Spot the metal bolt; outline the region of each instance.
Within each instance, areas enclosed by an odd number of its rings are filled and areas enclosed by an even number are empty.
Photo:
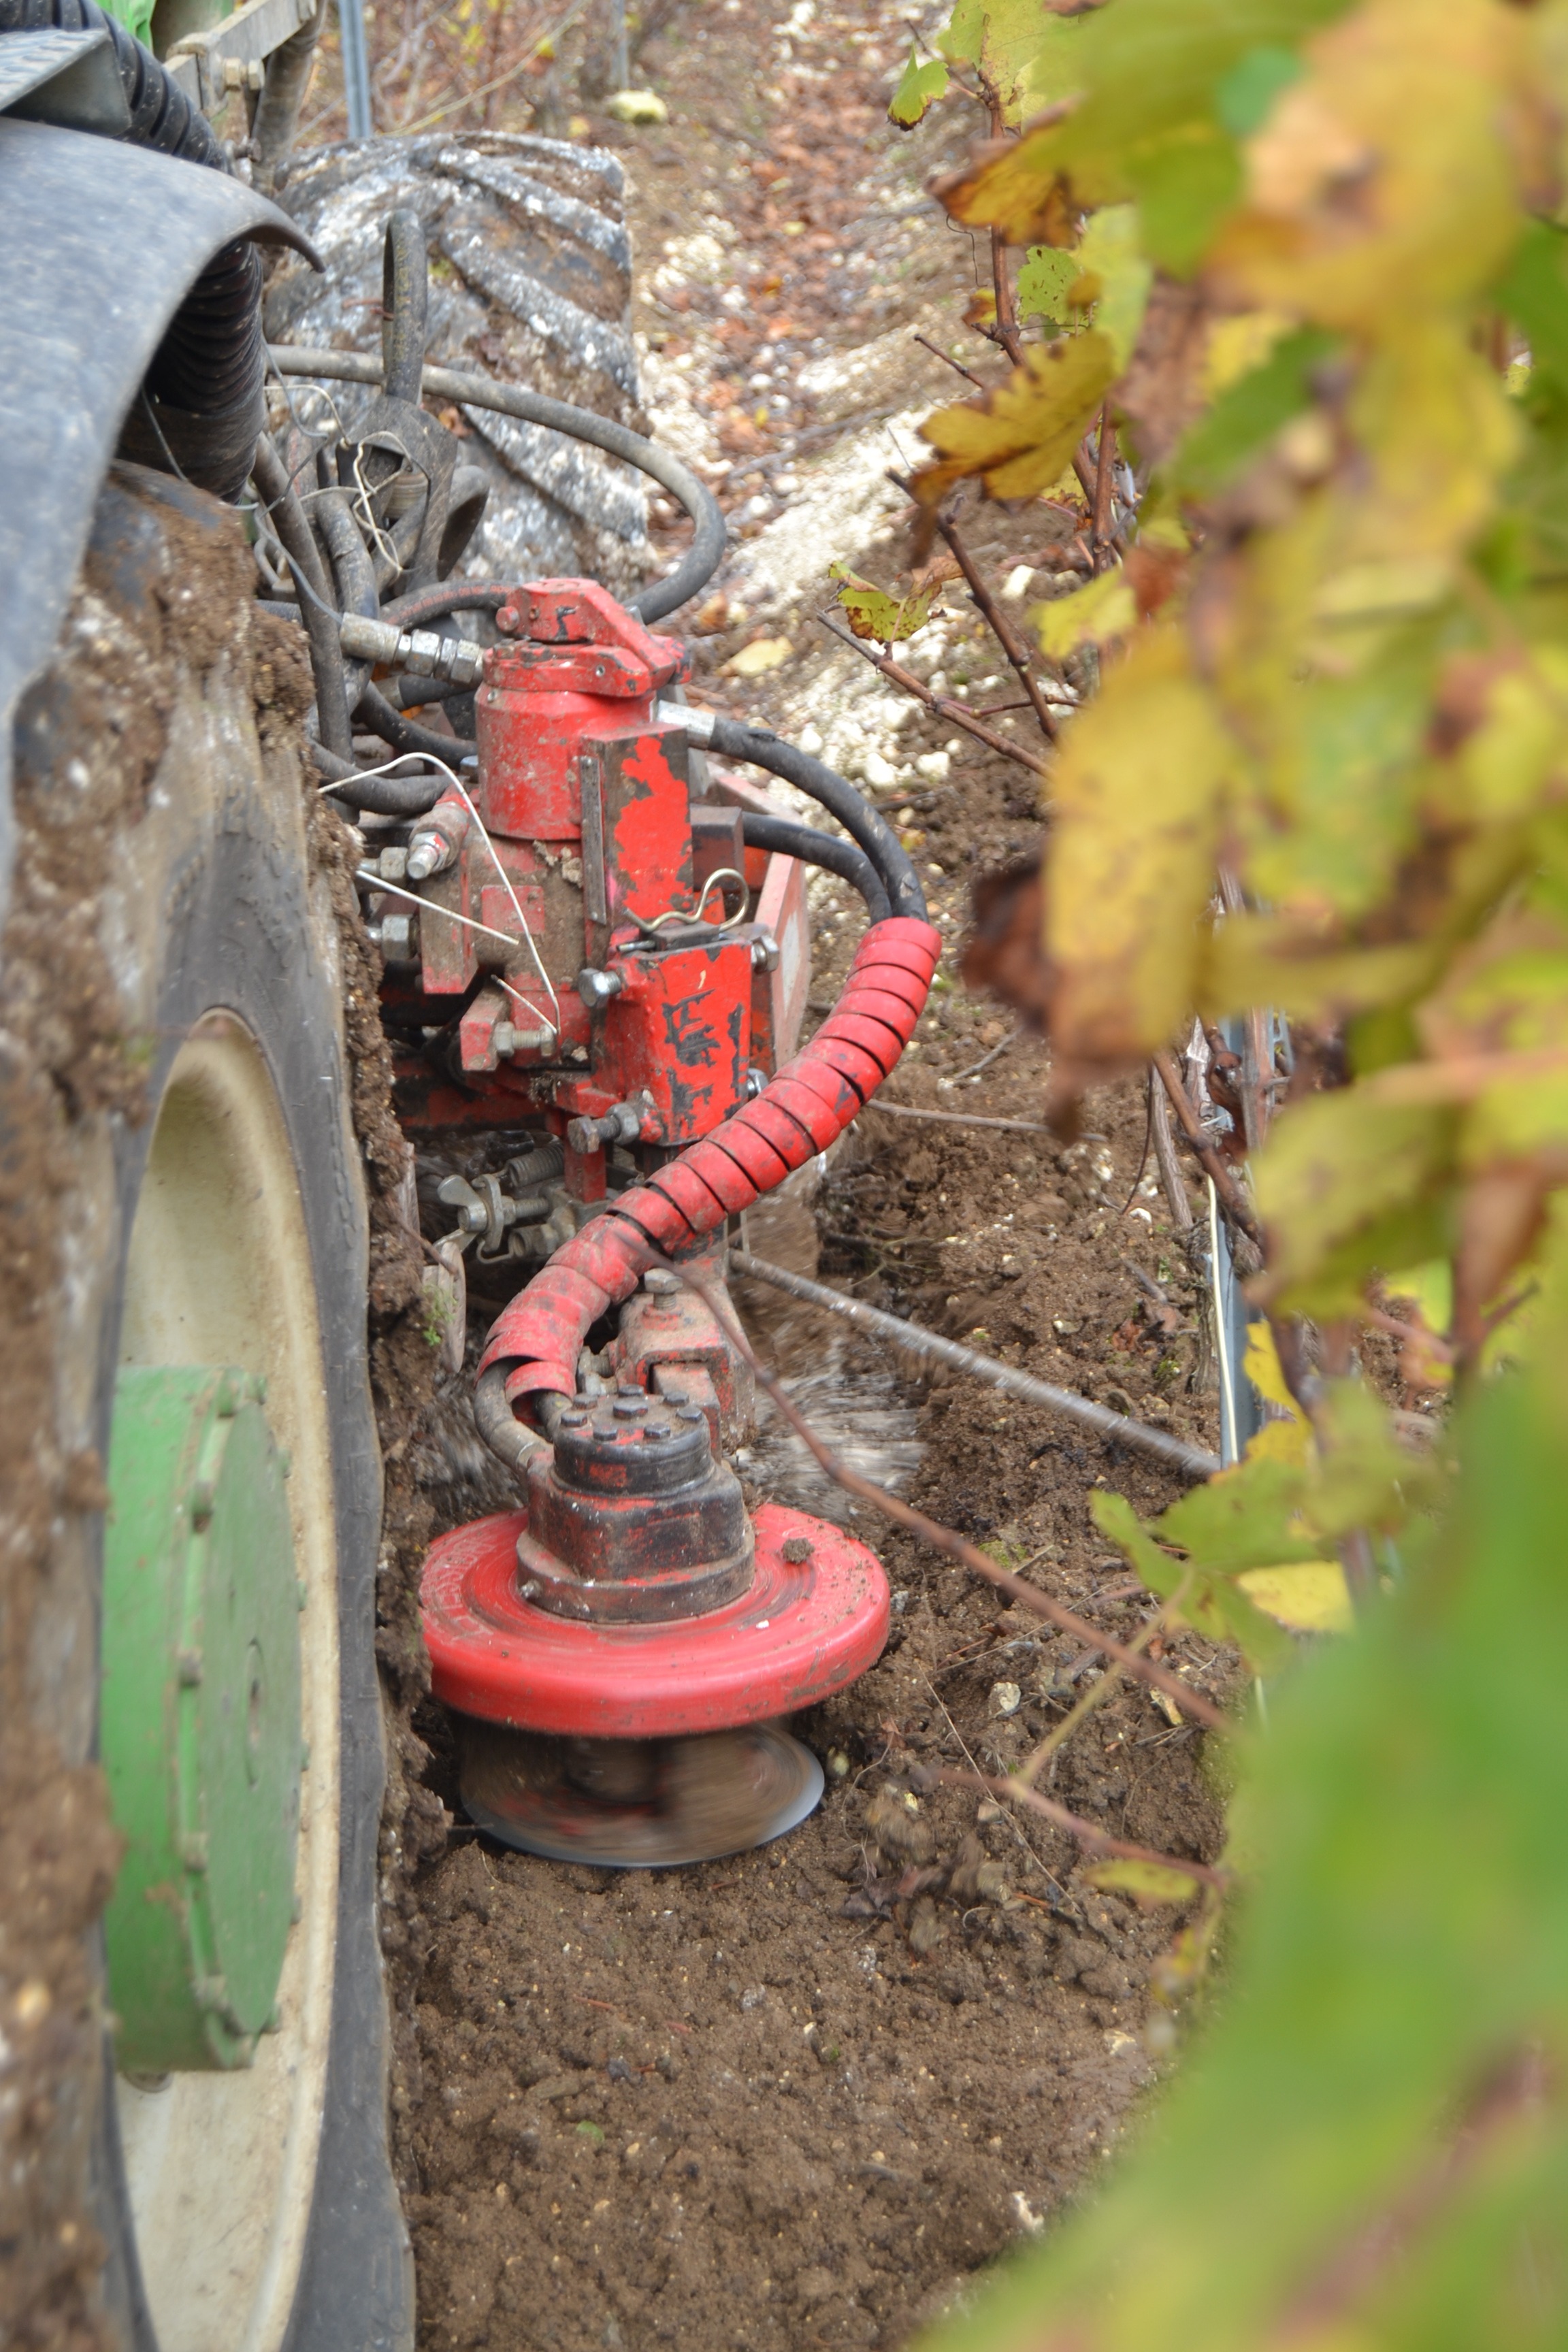
[[[414,960],[416,952],[414,926],[416,919],[413,915],[388,914],[383,917],[376,929],[384,958],[391,961],[406,961]]]
[[[586,1425],[589,1416],[584,1412],[573,1412],[562,1415],[557,1427],[572,1430],[580,1429]]]
[[[569,1150],[580,1157],[586,1157],[600,1150],[604,1147],[599,1122],[587,1117],[574,1118],[567,1125],[565,1139]]]
[[[637,1419],[647,1411],[647,1400],[639,1394],[635,1397],[617,1397],[613,1405],[613,1412],[618,1417],[626,1419]]]
[[[193,1527],[199,1532],[205,1530],[211,1523],[215,1507],[215,1493],[212,1482],[204,1480],[196,1483],[193,1487],[190,1498],[190,1511]]]
[[[767,1073],[755,1066],[747,1068],[744,1094],[747,1101],[753,1100],[762,1094],[768,1083]]]
[[[752,941],[752,959],[753,968],[772,971],[777,969],[780,961],[780,950],[778,943],[771,934],[764,933]]]
[[[205,1873],[208,1866],[208,1841],[205,1833],[195,1832],[185,1835],[180,1842],[181,1859],[185,1868],[195,1874]]]
[[[693,1423],[704,1421],[707,1417],[701,1407],[689,1403],[678,1408],[678,1417],[685,1423]]]
[[[586,965],[579,972],[575,984],[580,999],[590,1011],[600,1010],[625,988],[625,979],[623,973],[608,971]]]
[[[177,1653],[177,1672],[179,1684],[184,1687],[195,1687],[201,1684],[203,1674],[203,1658],[199,1649],[186,1648]]]
[[[682,1286],[678,1276],[663,1268],[649,1269],[644,1277],[644,1288],[647,1293],[659,1297],[668,1296],[679,1290]]]
[[[643,1431],[644,1437],[652,1440],[660,1440],[669,1438],[673,1433],[668,1424],[660,1423],[647,1424]]]

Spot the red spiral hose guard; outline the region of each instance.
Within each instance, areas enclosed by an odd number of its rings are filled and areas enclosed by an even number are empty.
[[[915,919],[893,918],[874,925],[863,938],[835,1009],[799,1055],[777,1072],[758,1097],[647,1181],[625,1193],[565,1244],[497,1319],[479,1370],[510,1362],[506,1392],[512,1400],[537,1393],[574,1393],[578,1356],[593,1323],[632,1293],[655,1258],[685,1249],[829,1147],[854,1119],[900,1059],[924,1007],[942,942],[937,929]]]

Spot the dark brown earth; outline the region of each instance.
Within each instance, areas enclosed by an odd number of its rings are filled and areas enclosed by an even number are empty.
[[[1182,1918],[1093,1890],[1062,1833],[932,1780],[938,1765],[1003,1772],[1068,1711],[1097,1671],[1089,1655],[823,1484],[776,1431],[764,1430],[746,1475],[842,1519],[881,1552],[897,1597],[889,1652],[858,1685],[795,1726],[830,1773],[821,1811],[772,1849],[681,1872],[618,1874],[509,1853],[464,1823],[438,1709],[417,1707],[405,1753],[432,1752],[387,1877],[397,2041],[395,2146],[418,2265],[424,2345],[689,2349],[897,2344],[1095,2175],[1128,2127],[1173,2036],[1146,1980]],[[815,628],[830,554],[891,576],[907,555],[893,493],[847,500],[839,541],[781,595],[750,578],[753,543],[811,483],[876,416],[964,389],[909,336],[917,325],[952,348],[973,262],[918,197],[923,175],[968,138],[956,113],[928,123],[913,153],[885,124],[887,93],[908,41],[854,2],[816,13],[778,47],[784,12],[732,4],[679,12],[633,76],[666,95],[669,127],[640,133],[590,121],[629,163],[652,411],[677,436],[706,415],[710,471],[731,513],[736,554],[700,615],[696,693],[796,734],[859,690],[857,667]],[[1143,1096],[1131,1087],[1089,1097],[1081,1140],[869,1115],[846,1139],[815,1202],[752,1214],[750,1244],[903,1314],[1210,1445],[1213,1400],[1200,1386],[1194,1287],[1144,1152]],[[833,1438],[881,1469],[917,1465],[910,1497],[1124,1639],[1151,1607],[1092,1527],[1089,1495],[1110,1486],[1152,1514],[1179,1491],[1163,1469],[967,1381],[924,1374],[768,1292],[743,1299],[754,1330]],[[1058,1755],[1049,1793],[1116,1836],[1211,1860],[1223,1837],[1196,1732],[1137,1690],[1112,1697]],[[956,949],[973,878],[1037,839],[1035,778],[971,744],[931,776],[911,763],[955,744],[951,726],[916,715],[882,746],[900,772],[885,792]],[[963,992],[949,955],[913,1051],[887,1090],[900,1104],[1039,1121],[1045,1049],[1016,1039],[976,1078],[948,1084],[1009,1037],[1012,1015]],[[826,1012],[862,924],[847,889],[817,898],[813,1007]],[[995,582],[1045,547],[1039,512],[975,516],[971,538]],[[482,1507],[432,1433],[424,1457],[437,1523]],[[795,392],[799,369],[871,345],[870,371],[814,401]],[[687,275],[685,242],[718,214],[740,230],[716,278]],[[784,635],[793,650],[776,672],[746,681],[720,670],[751,638]],[[945,659],[953,680],[1005,667],[958,613]],[[1223,1699],[1234,1669],[1188,1636],[1166,1658]],[[1162,1314],[1126,1271],[1133,1258],[1169,1296]],[[862,470],[871,479],[900,454],[881,437]]]

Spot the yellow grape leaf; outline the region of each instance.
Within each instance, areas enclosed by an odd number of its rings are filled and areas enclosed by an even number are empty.
[[[1082,1873],[1087,1881],[1100,1890],[1124,1893],[1144,1906],[1187,1902],[1198,1892],[1200,1882],[1186,1872],[1163,1864],[1130,1859],[1116,1859],[1092,1864]]]
[[[1053,773],[1054,822],[1047,874],[1046,945],[1056,982],[1050,1024],[1056,1054],[1052,1083],[1058,1098],[1129,1061],[1145,1059],[1189,1017],[1218,843],[1222,806],[1236,760],[1231,741],[1208,691],[1191,674],[1184,638],[1172,627],[1149,629],[1067,734]]]
[[[1209,252],[1215,283],[1233,297],[1290,310],[1296,317],[1394,341],[1413,314],[1467,302],[1503,264],[1518,235],[1521,163],[1511,142],[1536,145],[1546,92],[1531,85],[1531,40],[1523,16],[1481,0],[1367,0],[1305,45],[1306,75],[1285,89],[1246,149],[1247,200]]]
[[[1101,645],[1129,634],[1138,617],[1132,590],[1119,567],[1058,599],[1037,605],[1030,614],[1045,657],[1058,662],[1085,644]]]
[[[1132,204],[1103,207],[1089,218],[1076,257],[1085,277],[1098,281],[1093,293],[1092,325],[1110,341],[1115,354],[1118,373],[1125,371],[1136,344],[1154,273],[1140,241],[1137,208]]]
[[[941,592],[941,582],[934,582],[900,598],[880,590],[839,562],[830,565],[830,575],[842,583],[837,598],[855,635],[863,640],[877,640],[887,646],[910,637],[925,625]]]
[[[1260,1318],[1250,1321],[1244,1366],[1246,1375],[1265,1401],[1290,1413],[1297,1420],[1302,1419],[1300,1409],[1289,1389],[1279,1358],[1271,1327],[1266,1320]]]
[[[1321,1560],[1244,1570],[1235,1580],[1258,1608],[1289,1630],[1306,1633],[1348,1633],[1353,1624],[1353,1614],[1342,1569],[1337,1560]]]
[[[940,453],[939,460],[918,470],[911,485],[922,504],[936,505],[954,481],[980,475],[990,496],[1002,499],[1041,493],[1061,475],[1119,371],[1114,348],[1107,337],[1092,331],[1027,350],[1024,364],[1003,385],[980,399],[937,410],[921,427],[921,436]]]
[[[1312,1429],[1287,1386],[1269,1323],[1261,1318],[1249,1322],[1244,1370],[1260,1397],[1288,1417],[1267,1419],[1248,1442],[1245,1451],[1247,1460],[1267,1458],[1295,1465],[1305,1465],[1313,1458]]]
[[[745,678],[761,676],[783,667],[792,656],[794,650],[792,641],[784,637],[757,639],[742,647],[722,665],[721,674]]]
[[[1052,117],[1025,131],[1020,138],[989,144],[971,164],[935,182],[931,190],[954,219],[966,226],[998,226],[1011,245],[1068,247],[1077,244],[1081,206],[1074,202],[1056,165],[1056,149],[1062,109],[1052,109]]]
[[[1451,1263],[1447,1258],[1436,1258],[1384,1276],[1383,1288],[1392,1302],[1407,1302],[1415,1308],[1428,1330],[1440,1336],[1447,1331],[1453,1316],[1453,1288]]]

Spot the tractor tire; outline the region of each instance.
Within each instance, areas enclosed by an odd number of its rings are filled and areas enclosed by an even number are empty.
[[[299,749],[311,684],[292,628],[260,611],[238,518],[184,484],[122,464],[109,476],[53,666],[26,692],[16,727],[17,846],[1,1039],[0,1446],[8,1511],[0,1602],[5,1663],[0,2001],[21,2102],[0,2103],[0,2163],[23,2189],[13,2310],[0,2309],[0,2339],[20,2346],[109,2343],[131,2352],[400,2352],[414,2339],[412,2259],[387,2156],[388,2031],[376,1916],[377,1838],[386,1767],[374,1645],[382,1471],[367,1369],[368,1229],[364,1157],[353,1126],[331,837]],[[209,1559],[226,1528],[242,1561],[260,1559],[247,1496],[274,1511],[267,1560],[223,1587],[238,1637],[223,1635],[210,1569],[197,1649],[128,1648],[125,1601],[139,1604],[159,1532],[116,1597],[134,1480],[152,1474],[126,1396],[192,1381],[209,1367],[206,1434],[246,1427],[271,1486],[182,1486],[160,1522],[178,1559]],[[218,1919],[216,1972],[172,1984],[207,2039],[197,2054],[117,2074],[139,2011],[171,1998],[170,1973],[126,1976],[128,1930],[198,1943],[192,1918]],[[152,1885],[121,1807],[127,1757],[114,1743],[114,1706],[152,1699],[153,1761],[189,1811],[168,1873]],[[277,1928],[274,2007],[239,2015],[263,1897]],[[248,1627],[265,1577],[272,1614],[226,1684],[213,1664]],[[250,1823],[270,1787],[268,1834],[285,1855],[262,1885]],[[205,1743],[198,1769],[179,1743],[195,1722]]]
[[[424,223],[431,262],[427,353],[430,362],[514,382],[639,429],[637,354],[630,332],[631,252],[624,216],[622,165],[611,153],[542,137],[491,132],[349,142],[297,160],[279,199],[323,257],[324,276],[290,256],[268,289],[264,314],[269,341],[376,351],[384,223],[395,207],[412,208]],[[642,586],[653,570],[643,478],[598,452],[545,428],[466,407],[464,462],[478,467],[490,488],[487,512],[458,570],[468,579],[594,576],[622,596]],[[342,415],[351,423],[367,396],[334,387]]]

